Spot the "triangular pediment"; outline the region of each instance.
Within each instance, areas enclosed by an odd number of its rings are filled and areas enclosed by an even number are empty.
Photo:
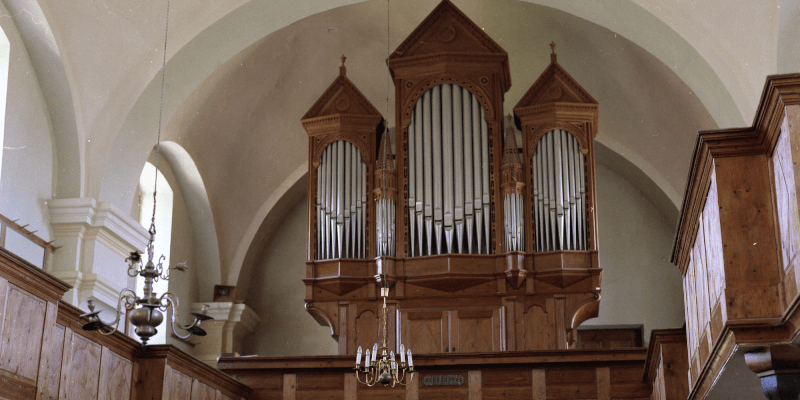
[[[304,116],[301,120],[304,120],[336,114],[369,115],[382,116],[379,112],[347,77],[345,74],[341,73],[321,96]]]
[[[567,103],[590,104],[597,104],[596,100],[584,89],[556,62],[552,62],[545,70],[513,109],[522,108],[550,103]]]
[[[391,59],[426,55],[446,52],[489,53],[506,54],[506,52],[479,27],[454,5],[448,0],[443,0],[401,44],[391,55]]]

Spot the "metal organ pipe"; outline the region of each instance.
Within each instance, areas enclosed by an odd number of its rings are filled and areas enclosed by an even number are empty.
[[[587,250],[586,225],[585,173],[584,156],[575,137],[565,130],[555,129],[545,134],[540,140],[532,159],[534,194],[534,227],[536,235],[536,251],[541,252],[565,250]]]
[[[363,162],[360,151],[350,142],[340,140],[330,144],[323,152],[317,171],[317,201],[318,206],[317,219],[317,259],[350,258],[363,258],[367,255],[365,251],[366,195],[366,166]]]
[[[490,217],[488,143],[488,125],[483,116],[483,110],[474,95],[466,89],[454,84],[443,84],[430,89],[418,100],[412,114],[408,130],[409,200],[410,253],[411,257],[451,253],[490,253]]]
[[[434,226],[435,234],[433,242],[434,244],[433,250],[438,254],[444,253],[441,248],[442,238],[442,224],[443,220],[442,203],[443,202],[442,183],[442,120],[444,116],[442,107],[441,88],[444,85],[436,86],[432,89],[432,108],[433,154],[432,165],[433,163],[433,184],[434,212]]]
[[[454,134],[453,129],[453,117],[454,111],[452,94],[453,90],[452,85],[442,85],[442,147],[443,163],[445,167],[443,174],[443,181],[444,185],[443,194],[443,222],[446,247],[446,253],[452,253],[453,212],[454,196],[453,139]]]
[[[454,192],[454,219],[455,231],[454,246],[456,246],[456,252],[460,251],[464,246],[461,244],[464,239],[464,163],[463,155],[464,129],[465,124],[463,108],[465,104],[469,105],[469,93],[462,95],[464,89],[458,86],[453,86],[453,148],[452,152],[453,162]]]

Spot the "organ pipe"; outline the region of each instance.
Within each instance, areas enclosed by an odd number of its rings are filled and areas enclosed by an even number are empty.
[[[376,165],[375,178],[376,186],[374,190],[376,201],[376,220],[377,256],[395,256],[395,212],[396,204],[395,202],[397,190],[396,179],[396,169],[388,133],[384,133],[381,143]]]
[[[349,258],[362,258],[366,257],[365,244],[366,165],[363,163],[360,151],[351,142],[340,140],[332,143],[324,150],[317,171],[317,197],[316,201],[319,206],[317,225],[318,259]]]
[[[509,114],[501,168],[501,186],[503,194],[503,214],[505,231],[504,236],[504,244],[507,252],[518,251],[524,251],[523,229],[524,225],[523,202],[524,185],[522,173],[523,167],[520,158],[513,126],[511,124],[511,117]],[[534,192],[538,193],[536,187]]]
[[[410,256],[417,256],[455,253],[473,253],[488,254],[490,250],[490,219],[488,126],[477,98],[465,88],[454,84],[443,84],[434,87],[424,93],[415,105],[408,130],[409,200]],[[518,210],[522,197],[514,202]]]
[[[536,251],[540,252],[566,250],[587,250],[586,225],[586,193],[584,156],[576,139],[567,130],[555,129],[546,133],[539,141],[531,161],[534,186],[534,226],[536,238]]]

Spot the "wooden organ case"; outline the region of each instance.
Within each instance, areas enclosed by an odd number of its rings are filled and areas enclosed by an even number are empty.
[[[368,348],[378,341],[380,308],[378,293],[384,271],[390,286],[388,333],[390,347],[397,351],[401,342],[416,353],[457,353],[565,349],[574,345],[574,329],[587,319],[598,316],[601,271],[597,263],[593,140],[597,128],[598,104],[554,61],[514,110],[523,133],[521,154],[514,138],[513,123],[503,117],[503,99],[511,84],[507,53],[449,1],[444,0],[389,57],[388,64],[395,87],[396,125],[394,147],[383,132],[383,118],[346,77],[343,66],[339,76],[301,121],[309,134],[308,261],[306,267],[306,310],[323,325],[329,326],[342,354],[354,354],[358,346]],[[563,198],[552,210],[553,224],[543,222],[543,201],[538,201],[541,174],[537,173],[545,158],[536,156],[537,143],[543,136],[548,143],[563,143]],[[568,229],[565,239],[556,239],[559,227]],[[539,238],[547,231],[554,237]]]

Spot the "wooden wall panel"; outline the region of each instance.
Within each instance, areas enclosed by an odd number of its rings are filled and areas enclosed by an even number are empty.
[[[234,400],[233,398],[228,396],[221,392],[222,391],[217,390],[215,400]]]
[[[487,369],[482,371],[482,379],[483,377],[482,387],[483,399],[506,399],[511,398],[515,399],[524,398],[529,398],[531,394],[531,383],[532,376],[530,370],[524,369]]]
[[[340,373],[307,373],[303,374],[297,374],[297,384],[295,396],[296,400],[309,399],[343,399],[344,395],[344,375]]]
[[[130,397],[132,382],[133,363],[129,360],[115,353],[106,347],[102,347],[99,387],[98,392],[98,400],[128,400]]]
[[[217,394],[215,390],[209,386],[201,382],[196,379],[193,379],[191,395],[191,400],[215,400]]]
[[[162,398],[165,400],[184,400],[192,398],[192,387],[193,379],[189,376],[178,371],[168,366],[167,367],[165,375],[164,395]]]
[[[546,370],[546,399],[596,399],[598,393],[595,369],[568,369],[550,369]]]
[[[60,400],[92,400],[97,399],[101,357],[101,346],[79,334],[68,330],[64,348],[65,353],[60,392]]]
[[[3,316],[3,326],[0,335],[0,369],[19,377],[29,383],[35,384],[38,372],[42,336],[44,329],[44,322],[47,302],[19,288],[12,284],[8,284],[5,312]]]
[[[357,349],[360,345],[365,352],[368,349],[372,349],[374,343],[379,343],[379,317],[373,312],[369,310],[365,310],[355,318],[355,328],[354,349]]]
[[[548,313],[541,307],[537,305],[533,305],[526,310],[523,316],[524,338],[524,346],[522,350],[540,350],[553,348],[555,344],[554,339],[550,334]]]
[[[400,310],[401,343],[403,343],[415,353],[439,353],[444,352],[446,347],[449,347],[448,323],[447,319],[448,315],[447,311],[442,310],[422,311]]]
[[[503,325],[501,319],[501,310],[497,309],[485,309],[483,310],[458,310],[451,313],[455,315],[450,319],[455,321],[455,326],[452,332],[451,352],[461,352],[465,353],[501,351],[501,335]]]
[[[62,368],[62,355],[66,328],[56,323],[57,313],[57,306],[53,303],[48,303],[47,308],[47,314],[45,318],[45,327],[42,345],[42,350],[39,365],[37,392],[36,400],[54,400],[58,398],[60,379]]]

